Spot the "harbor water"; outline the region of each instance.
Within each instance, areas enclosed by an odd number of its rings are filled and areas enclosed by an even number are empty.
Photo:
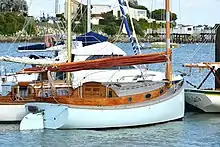
[[[190,113],[186,113],[183,121],[177,121],[144,127],[108,130],[48,130],[26,131],[19,131],[19,124],[0,124],[0,146],[7,147],[61,147],[83,146],[90,147],[97,147],[101,146],[106,147],[131,147],[135,146],[162,147],[220,147],[220,114]],[[174,74],[186,73],[185,79],[196,85],[197,85],[201,82],[208,72],[208,70],[204,70],[200,71],[196,70],[192,70],[192,72],[182,66],[185,63],[192,63],[214,61],[214,44],[185,44],[176,49],[173,49],[173,70]],[[15,48],[21,44],[2,43],[0,46],[1,49],[0,56],[27,56],[34,53],[17,53]],[[4,68],[7,67],[7,72],[13,72],[18,71],[25,67],[29,67],[28,65],[24,65],[11,63],[2,62],[0,63],[1,69],[1,74],[4,74],[5,70]],[[117,45],[129,54],[132,54],[132,50],[130,44],[121,43],[117,43]],[[165,64],[156,64],[148,66],[150,70],[165,71]],[[214,87],[214,77],[212,75],[205,83],[203,87]],[[164,49],[155,49],[147,50],[142,50],[142,53],[146,53],[164,51]],[[36,53],[39,55],[53,56],[54,52],[40,53]],[[190,87],[189,85],[185,84],[185,87]]]

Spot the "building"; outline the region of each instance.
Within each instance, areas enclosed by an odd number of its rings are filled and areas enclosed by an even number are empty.
[[[91,23],[94,25],[99,25],[99,20],[103,19],[102,14],[102,13],[106,13],[111,11],[112,9],[113,8],[109,5],[105,5],[95,4],[97,5],[92,5],[91,16],[92,14]]]
[[[130,15],[131,17],[136,19],[137,20],[142,19],[146,19],[146,20],[148,19],[147,15],[147,11],[142,9],[140,9],[130,8],[129,11],[130,11]],[[112,9],[113,11],[113,15],[117,17],[117,18],[121,18],[122,15],[121,14],[120,8],[121,7],[117,6]],[[125,13],[128,14],[128,10],[126,6],[123,6]]]
[[[194,29],[193,25],[186,25],[178,24],[174,29],[173,27],[172,33],[177,34],[192,34],[190,35],[194,34]]]
[[[92,7],[91,14],[96,15],[102,15],[100,14],[104,13],[108,12],[112,10],[112,7],[109,5],[105,5],[95,4],[97,5],[92,5]]]
[[[98,5],[92,5],[92,8],[91,12],[93,13],[91,13],[93,17],[92,18],[91,22],[93,23],[91,24],[97,25],[99,24],[99,20],[102,19],[103,19],[101,15],[102,13],[106,13],[112,11],[114,16],[118,19],[120,19],[122,17],[120,9],[120,7],[118,6],[113,7],[109,5],[102,5],[96,4]],[[147,12],[146,10],[131,8],[129,9],[130,11],[130,15],[131,17],[137,19],[135,20],[144,19],[148,19],[147,16]],[[125,13],[128,14],[128,10],[126,6],[123,6]]]

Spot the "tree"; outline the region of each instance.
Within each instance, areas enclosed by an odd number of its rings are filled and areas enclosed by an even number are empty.
[[[151,12],[151,18],[158,20],[165,21],[166,19],[166,13],[165,9],[157,9]],[[177,15],[176,14],[171,12],[170,16],[171,14],[171,21],[176,21],[177,19]]]
[[[5,28],[4,30],[5,25],[4,27],[5,22],[4,15],[0,13],[0,34],[4,34],[4,33]]]
[[[1,0],[0,5],[0,12],[18,12],[27,13],[28,9],[27,3],[26,0]]]
[[[138,6],[138,1],[136,0],[128,0],[129,6],[132,6],[130,7],[134,6]],[[123,3],[126,7],[126,2],[124,1],[123,2]]]
[[[141,26],[137,20],[133,18],[132,21],[133,19],[134,27],[135,31],[137,35],[142,36],[144,36],[144,34],[143,30]],[[128,22],[130,29],[131,27],[131,23],[129,15],[126,15]]]
[[[177,19],[177,14],[173,13],[171,13],[171,19],[172,21],[176,21]]]
[[[116,20],[116,18],[113,14],[113,11],[109,11],[111,12],[103,13],[100,15],[104,18],[103,19],[109,22],[112,22]]]
[[[34,20],[30,21],[26,21],[25,17],[20,13],[16,12],[6,12],[4,13],[0,13],[0,34],[5,35],[12,35],[23,29],[25,22],[25,21],[30,23],[28,25],[27,23],[27,28],[25,28],[28,34],[32,34],[36,33],[36,29],[35,31],[36,25]]]
[[[117,31],[118,33],[119,27],[115,24],[117,23],[111,22],[113,23],[110,23],[103,28],[103,30],[106,34],[111,36],[116,35]]]
[[[6,13],[4,16],[5,22],[4,26],[5,30],[4,33],[7,35],[11,35],[15,33],[19,30],[19,26],[17,21],[16,16],[14,13]]]
[[[36,34],[37,33],[36,28],[36,24],[33,18],[26,18],[30,20],[26,20],[29,22],[25,28],[25,32],[26,31],[28,35]]]

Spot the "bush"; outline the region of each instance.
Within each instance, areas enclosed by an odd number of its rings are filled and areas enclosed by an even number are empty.
[[[0,13],[0,34],[3,35],[12,35],[16,33],[17,32],[21,31],[23,29],[25,21],[25,18],[22,13],[10,12],[6,12],[8,13]],[[27,28],[24,29],[26,30],[28,34],[35,34],[36,32],[36,25],[34,21],[34,20],[29,24],[28,24]]]
[[[117,27],[115,23],[110,23],[104,27],[103,30],[106,34],[111,36],[116,35],[119,29],[118,25]]]

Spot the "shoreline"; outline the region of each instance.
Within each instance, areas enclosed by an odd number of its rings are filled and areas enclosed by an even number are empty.
[[[21,42],[29,42],[33,43],[38,42],[43,42],[43,37],[41,36],[25,37],[19,37],[11,36],[7,37],[3,36],[0,36],[0,43],[6,43]]]
[[[36,36],[22,37],[8,36],[9,37],[1,36],[0,37],[0,43],[7,43],[20,42],[18,43],[26,42],[35,43],[40,42],[44,42],[43,36]],[[116,36],[112,36],[114,37],[109,37],[108,41],[111,42],[124,43],[128,43],[130,42],[128,37],[127,36],[123,36],[119,37],[119,38]],[[138,41],[141,43],[148,42],[165,42],[165,40],[163,39],[158,38],[160,37],[155,37],[150,39],[142,37],[138,37]],[[203,43],[205,42],[199,39],[198,40],[194,40],[174,41],[172,43],[184,44],[197,43]],[[206,43],[213,43],[213,40],[206,40]],[[118,38],[118,39],[119,40],[115,41],[115,38]]]

